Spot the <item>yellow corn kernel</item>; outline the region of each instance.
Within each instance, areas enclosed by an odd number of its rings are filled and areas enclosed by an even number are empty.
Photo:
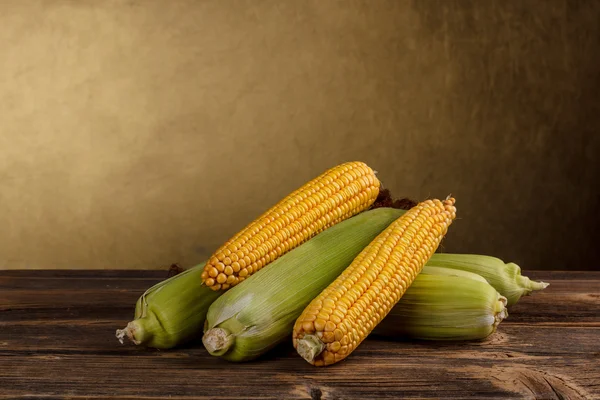
[[[348,162],[330,169],[318,177],[310,181],[286,197],[234,236],[216,251],[206,264],[202,277],[204,284],[216,290],[224,288],[221,284],[227,282],[225,288],[234,286],[239,283],[241,277],[248,277],[279,257],[326,229],[369,208],[375,201],[379,193],[380,183],[372,169],[363,162]]]
[[[449,196],[445,201],[429,200],[420,203],[394,222],[379,235],[359,254],[345,271],[308,305],[305,310],[296,321],[293,331],[293,343],[299,354],[313,365],[320,366],[329,365],[344,359],[364,340],[373,329],[390,311],[411,284],[436,249],[456,215],[455,200]],[[328,313],[332,310],[346,310],[340,322],[328,317],[334,313]],[[307,319],[307,309],[325,317],[312,322]],[[349,328],[340,339],[330,332],[342,331],[343,327]]]

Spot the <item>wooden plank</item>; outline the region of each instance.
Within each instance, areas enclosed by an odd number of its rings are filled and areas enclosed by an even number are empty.
[[[79,279],[74,282],[69,278],[51,280],[46,288],[40,287],[44,284],[38,281],[34,284],[38,287],[31,289],[25,288],[0,291],[0,310],[4,321],[34,320],[51,314],[57,320],[85,318],[89,315],[95,315],[102,318],[128,318],[133,314],[135,301],[146,289],[162,279],[122,278],[116,281],[107,277],[96,277],[87,279]],[[553,323],[575,321],[582,323],[600,322],[600,280],[574,280],[564,281],[555,279],[547,289],[522,298],[517,304],[509,309],[509,317],[507,321]],[[22,281],[28,280],[23,276]]]
[[[585,354],[599,352],[598,345],[595,339],[600,337],[600,323],[590,326],[571,326],[567,325],[549,326],[539,326],[535,324],[514,324],[503,322],[496,333],[487,340],[480,342],[439,342],[392,340],[381,338],[372,338],[388,343],[392,346],[410,349],[412,353],[423,351],[447,352],[449,358],[455,351],[457,359],[463,357],[462,353],[482,352],[481,357],[488,357],[484,353],[493,352],[489,357],[517,358],[521,354],[559,356],[571,354]],[[40,352],[69,353],[78,352],[84,354],[107,352],[111,354],[118,353],[140,352],[136,346],[120,346],[114,335],[116,329],[124,327],[128,320],[97,320],[93,318],[86,320],[55,320],[46,322],[42,320],[17,323],[2,323],[2,340],[0,344],[0,351],[16,353],[21,352]],[[566,343],[560,343],[564,337],[570,337]],[[77,348],[73,347],[72,341],[77,342]]]
[[[55,277],[48,278],[44,277],[0,277],[0,292],[11,292],[23,290],[69,290],[96,289],[102,288],[113,289],[123,289],[143,291],[154,284],[166,278],[167,273],[162,273],[160,277],[143,277],[133,278],[113,277],[77,278]]]
[[[80,278],[93,279],[104,277],[108,278],[131,279],[160,278],[164,276],[169,267],[165,265],[164,270],[131,270],[109,269],[83,270],[50,269],[8,270],[0,270],[0,280],[6,277],[13,277],[29,279],[31,277],[54,278],[76,279]],[[559,270],[549,271],[523,270],[522,274],[536,280],[600,280],[600,271],[563,271]]]
[[[598,394],[596,385],[600,378],[600,374],[592,356],[582,354],[553,356],[545,355],[508,355],[498,351],[490,352],[442,348],[411,343],[388,343],[371,339],[346,361],[331,368],[321,369],[310,366],[292,352],[287,343],[263,359],[249,363],[232,365],[224,361],[210,357],[200,347],[166,352],[136,350],[110,353],[93,350],[89,353],[68,352],[19,354],[3,352],[2,357],[8,364],[0,379],[0,385],[8,389],[3,396],[33,392],[44,395],[66,394],[84,396],[117,394],[124,396],[192,396],[200,394],[210,398],[249,398],[263,396],[274,398],[294,398],[309,397],[311,390],[317,389],[329,397],[378,398],[419,397],[434,398],[514,396],[513,390],[527,390],[509,386],[510,379],[524,377],[540,384],[540,388],[529,388],[531,394],[549,394],[552,386],[566,398],[589,398]],[[73,348],[80,348],[78,340],[74,337],[71,341]],[[549,383],[545,384],[542,377],[548,377]]]
[[[164,276],[169,267],[168,265],[162,270],[130,270],[108,269],[87,270],[49,269],[7,270],[0,270],[0,279],[7,277],[25,278],[28,279],[32,277],[51,278],[78,279],[82,278],[89,279],[106,278],[131,279],[160,278]]]

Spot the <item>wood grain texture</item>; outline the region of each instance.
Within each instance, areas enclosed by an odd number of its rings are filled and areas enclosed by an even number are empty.
[[[144,289],[165,277],[167,273],[158,271],[0,271],[0,398],[126,398],[185,399],[189,398],[240,399],[266,398],[275,399],[456,398],[591,399],[600,397],[600,272],[527,272],[530,277],[551,282],[551,287],[524,299],[510,309],[510,316],[487,341],[452,343],[383,340],[373,337],[364,342],[346,361],[325,369],[312,367],[297,356],[288,342],[258,360],[243,364],[232,364],[210,356],[197,342],[180,349],[161,351],[119,344],[114,337],[115,329],[124,326],[133,313],[133,304]]]

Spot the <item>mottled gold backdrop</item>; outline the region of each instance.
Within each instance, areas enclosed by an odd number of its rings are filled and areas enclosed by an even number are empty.
[[[380,180],[397,195],[421,199],[452,194],[457,198],[458,216],[444,244],[445,251],[486,253],[517,262],[525,269],[599,269],[595,247],[598,241],[598,174],[600,95],[600,2],[552,0],[442,0],[336,1],[330,0],[124,1],[0,0],[0,268],[163,268],[176,261],[187,267],[198,263],[232,234],[296,187],[335,164],[350,160],[364,160],[379,172]]]

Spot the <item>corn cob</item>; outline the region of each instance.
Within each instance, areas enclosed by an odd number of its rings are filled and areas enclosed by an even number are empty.
[[[206,314],[211,303],[219,297],[223,292],[215,292],[202,285],[200,277],[205,264],[203,263],[177,275],[158,283],[147,290],[137,301],[133,321],[129,322],[125,328],[116,331],[116,336],[122,344],[126,336],[135,344],[162,349],[175,347],[195,338],[202,329]]]
[[[259,217],[221,246],[209,259],[202,274],[203,283],[214,290],[224,290],[234,286],[282,255],[306,241],[323,230],[367,209],[377,199],[380,183],[372,169],[362,162],[348,162],[330,169],[293,192]]]
[[[532,291],[541,290],[547,287],[549,283],[532,281],[527,277],[521,275],[521,270],[519,266],[513,263],[505,263],[501,260],[491,256],[468,254],[455,254],[435,253],[428,262],[427,265],[436,266],[467,271],[478,274],[485,278],[501,295],[507,298],[507,305],[510,306],[514,304],[524,295],[529,295]]]
[[[371,334],[388,337],[427,340],[473,340],[484,339],[495,331],[499,323],[508,316],[505,297],[501,295],[479,275],[465,271],[425,266],[400,300],[381,323],[375,327]]]
[[[329,284],[351,263],[355,256],[392,222],[406,212],[389,208],[379,208],[361,213],[326,230],[302,245],[273,262],[271,266],[226,292],[210,306],[207,316],[203,343],[210,354],[232,361],[246,361],[258,357],[288,337],[295,321],[307,304]]]
[[[411,284],[436,249],[456,215],[455,200],[449,197],[445,201],[429,200],[420,203],[394,222],[379,235],[361,252],[347,269],[317,297],[313,300],[296,321],[293,331],[293,343],[299,354],[310,363],[317,366],[330,365],[347,357],[368,335],[379,322],[385,317]]]

